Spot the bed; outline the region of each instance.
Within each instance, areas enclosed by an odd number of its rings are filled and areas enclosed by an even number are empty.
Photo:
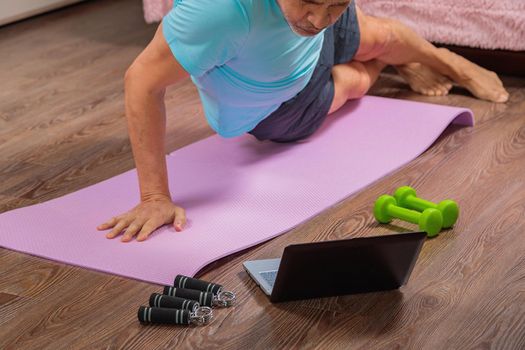
[[[396,18],[402,21],[428,40],[439,46],[445,46],[479,64],[502,74],[518,75],[525,76],[525,0],[465,0],[461,1],[451,0],[356,0],[361,9],[368,14],[380,17]],[[172,0],[144,0],[144,11],[146,23],[158,22],[172,6]]]

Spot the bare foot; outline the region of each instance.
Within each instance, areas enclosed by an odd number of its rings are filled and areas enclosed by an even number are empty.
[[[443,61],[448,63],[454,73],[455,74],[450,76],[456,83],[470,91],[475,96],[482,99],[494,102],[498,102],[502,103],[507,101],[509,96],[497,74],[491,71],[487,70],[444,48],[440,48],[438,51]]]
[[[421,94],[431,96],[442,96],[447,95],[452,86],[452,82],[446,77],[432,70],[426,66],[416,62],[394,67],[398,72],[407,82],[410,86],[412,90]]]

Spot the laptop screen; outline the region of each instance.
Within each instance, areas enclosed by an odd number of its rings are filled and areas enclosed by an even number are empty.
[[[292,245],[285,248],[271,297],[271,301],[279,301],[310,298],[396,289],[406,282],[410,274],[426,236],[424,232],[416,232],[381,236],[357,238],[344,240]]]

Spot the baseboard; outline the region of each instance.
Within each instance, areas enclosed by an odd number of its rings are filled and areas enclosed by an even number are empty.
[[[27,0],[23,1],[17,0],[0,0],[0,26],[36,15],[68,5],[85,0]]]
[[[499,74],[504,75],[525,77],[525,51],[493,50],[482,49],[458,46],[435,44],[438,46],[445,47],[454,52],[481,66],[493,71]]]

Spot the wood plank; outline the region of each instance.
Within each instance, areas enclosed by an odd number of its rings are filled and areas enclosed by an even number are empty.
[[[8,303],[17,298],[18,298],[18,296],[6,293],[0,293],[0,306],[1,306]]]

